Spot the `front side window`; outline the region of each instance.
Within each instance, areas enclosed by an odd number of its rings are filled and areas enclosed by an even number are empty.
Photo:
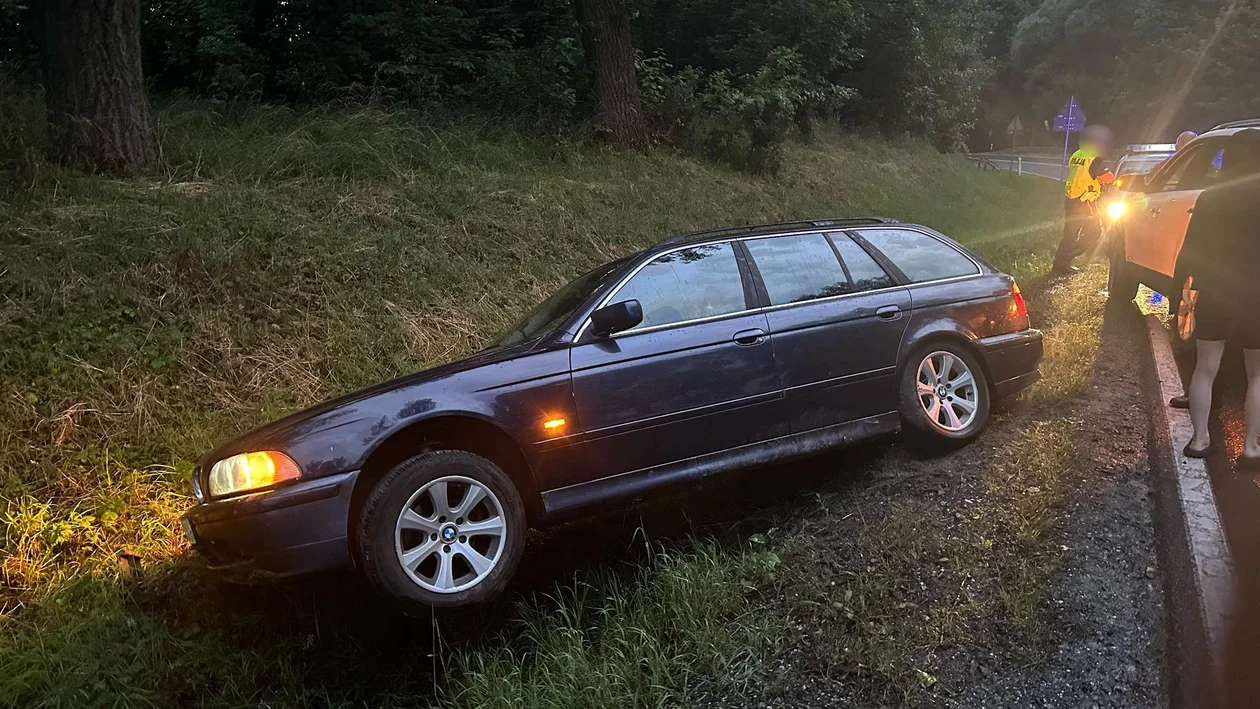
[[[613,298],[613,303],[634,299],[640,302],[645,319],[638,328],[660,326],[739,312],[747,309],[743,284],[738,264],[731,243],[702,245],[678,250],[657,257],[630,279]]]
[[[903,229],[874,229],[860,231],[861,236],[887,257],[913,283],[919,283],[978,274],[980,270],[972,260],[954,248],[925,233]]]
[[[1165,179],[1161,189],[1167,191],[1201,190],[1207,187],[1215,180],[1220,168],[1222,153],[1218,143],[1214,145],[1206,144],[1197,145],[1186,155],[1173,164]]]
[[[745,243],[761,275],[772,305],[780,305],[824,298],[853,292],[851,283],[823,234],[798,235],[749,240]]]

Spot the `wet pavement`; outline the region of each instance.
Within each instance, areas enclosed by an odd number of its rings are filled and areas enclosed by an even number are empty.
[[[1223,662],[1229,707],[1253,709],[1260,706],[1260,594],[1260,474],[1238,470],[1236,464],[1245,436],[1243,404],[1247,383],[1240,349],[1230,347],[1217,381],[1216,393],[1220,408],[1213,413],[1212,440],[1224,441],[1226,449],[1206,462],[1228,545],[1233,556],[1235,575],[1233,611],[1228,630]],[[1194,364],[1193,350],[1185,350],[1176,356],[1184,385],[1188,385]]]

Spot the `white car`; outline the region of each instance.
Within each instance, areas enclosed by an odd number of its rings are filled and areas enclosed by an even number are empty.
[[[1195,292],[1182,283],[1173,282],[1176,264],[1199,193],[1218,181],[1227,138],[1240,130],[1260,127],[1260,118],[1222,124],[1203,134],[1147,175],[1131,174],[1118,178],[1113,199],[1106,209],[1108,223],[1110,267],[1109,286],[1110,297],[1127,301],[1136,297],[1139,284],[1143,283],[1168,297],[1170,312],[1177,315],[1177,337],[1185,343],[1193,338],[1193,307]]]

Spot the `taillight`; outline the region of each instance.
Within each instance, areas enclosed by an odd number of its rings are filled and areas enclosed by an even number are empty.
[[[1012,280],[1012,315],[1024,323],[1025,328],[1028,324],[1028,312],[1026,302],[1017,283]]]

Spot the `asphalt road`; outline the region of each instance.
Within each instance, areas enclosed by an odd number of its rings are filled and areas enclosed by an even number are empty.
[[[1225,534],[1235,565],[1234,611],[1224,654],[1226,681],[1230,707],[1260,707],[1260,679],[1254,671],[1254,659],[1257,655],[1260,635],[1260,516],[1256,512],[1260,507],[1260,473],[1238,470],[1236,463],[1245,435],[1243,408],[1246,380],[1240,350],[1231,347],[1218,378],[1216,395],[1220,405],[1213,418],[1211,434],[1214,441],[1224,441],[1224,450],[1206,461]],[[1193,366],[1193,353],[1179,354],[1178,361],[1184,383],[1188,385]]]

